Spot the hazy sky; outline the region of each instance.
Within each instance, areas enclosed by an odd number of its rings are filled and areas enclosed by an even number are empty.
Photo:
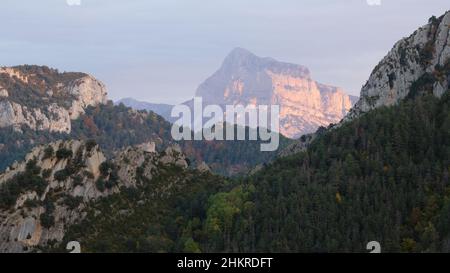
[[[0,66],[27,64],[49,65],[63,71],[80,71],[92,74],[107,84],[112,100],[131,96],[139,99],[154,102],[179,103],[192,97],[198,85],[218,68],[228,52],[235,47],[244,47],[258,55],[308,66],[316,80],[342,87],[352,94],[358,94],[373,68],[401,37],[407,36],[426,22],[431,15],[440,15],[450,8],[449,0],[381,0],[381,6],[369,6],[366,0],[157,0],[82,0],[81,6],[69,6],[65,0],[0,0],[0,15],[2,26],[0,32]]]

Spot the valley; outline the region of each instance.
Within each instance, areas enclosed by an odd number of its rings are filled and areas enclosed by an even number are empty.
[[[198,87],[196,94],[206,102],[219,105],[262,105],[281,104],[281,126],[279,150],[263,153],[260,148],[263,141],[259,134],[256,141],[226,140],[173,140],[171,133],[172,124],[162,116],[167,114],[169,105],[139,104],[130,99],[117,104],[108,99],[106,86],[91,75],[77,72],[62,72],[45,66],[29,65],[0,68],[0,238],[0,252],[50,253],[66,252],[67,242],[77,241],[86,253],[337,253],[366,252],[367,242],[378,241],[384,252],[405,253],[450,252],[450,11],[441,16],[432,18],[408,37],[401,39],[373,69],[358,98],[352,97],[339,88],[315,82],[306,67],[257,56],[242,48],[233,49],[218,70]],[[211,267],[207,260],[197,260],[197,266]],[[193,266],[196,262],[185,260],[183,266]],[[256,129],[246,127],[245,132]]]

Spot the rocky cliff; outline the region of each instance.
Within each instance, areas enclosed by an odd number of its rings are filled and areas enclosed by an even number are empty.
[[[198,87],[196,96],[202,97],[205,104],[234,105],[239,104],[246,105],[280,105],[280,130],[283,135],[293,138],[297,138],[304,134],[313,132],[319,127],[339,122],[351,108],[356,98],[348,95],[340,88],[319,83],[313,80],[309,71],[306,67],[277,61],[271,58],[261,58],[242,48],[236,48],[227,56],[219,70]]]
[[[374,69],[367,82],[362,88],[360,100],[355,105],[345,119],[349,120],[361,114],[382,106],[389,106],[394,105],[405,98],[419,95],[429,93],[439,97],[450,88],[450,12],[447,13],[438,18],[434,17],[430,18],[429,23],[415,31],[412,35],[397,42],[392,49],[381,61]]]
[[[333,129],[337,128],[345,122],[350,121],[365,113],[382,106],[392,106],[405,99],[430,94],[439,97],[450,89],[450,11],[437,18],[433,16],[426,25],[415,31],[412,35],[397,42],[392,49],[373,70],[368,80],[361,90],[361,95],[359,100],[339,124],[329,127]],[[290,155],[306,149],[310,143],[309,139],[313,139],[325,131],[325,127],[315,133],[293,143],[281,152],[282,156]]]
[[[162,153],[155,152],[153,143],[146,143],[133,147],[129,147],[118,152],[112,160],[107,160],[96,143],[89,141],[73,141],[60,141],[34,148],[26,157],[25,161],[13,164],[6,172],[0,175],[0,252],[26,252],[34,250],[61,242],[68,227],[81,221],[86,215],[85,209],[89,206],[90,202],[118,192],[123,188],[136,187],[143,181],[151,181],[153,177],[158,176],[159,169],[163,166],[172,165],[184,169],[188,167],[188,163],[178,146],[170,146]]]
[[[71,120],[77,119],[84,111],[86,107],[106,103],[107,99],[107,93],[104,84],[89,75],[82,73],[60,73],[56,70],[45,67],[37,66],[19,66],[15,67],[0,67],[0,128],[11,126],[18,130],[24,125],[36,130],[64,133],[70,133],[71,129]]]

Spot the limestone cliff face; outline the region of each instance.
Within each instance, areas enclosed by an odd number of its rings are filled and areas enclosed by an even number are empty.
[[[449,89],[450,77],[450,12],[449,12],[438,18],[432,17],[427,25],[420,28],[410,36],[401,40],[395,44],[393,48],[375,68],[371,74],[369,79],[362,89],[360,99],[345,119],[349,120],[361,114],[382,106],[390,106],[396,104],[403,99],[409,96],[414,96],[425,93],[431,93],[436,96],[440,96]]]
[[[430,18],[429,23],[415,31],[412,35],[397,42],[392,49],[373,70],[368,80],[361,90],[361,95],[359,100],[339,124],[330,128],[337,128],[345,122],[350,121],[364,113],[383,106],[391,106],[396,104],[408,97],[420,96],[426,94],[432,94],[438,97],[450,90],[450,11],[438,18],[434,17]],[[315,133],[297,141],[282,151],[280,155],[285,156],[305,150],[314,138],[323,133],[323,128]]]
[[[280,129],[282,134],[292,138],[296,138],[304,134],[313,132],[319,127],[340,121],[353,105],[355,98],[346,94],[341,88],[321,84],[313,80],[308,69],[303,66],[279,62],[271,58],[260,58],[244,49],[236,48],[225,59],[220,69],[198,87],[196,96],[203,98],[205,104],[234,105],[239,104],[246,105],[270,105],[275,104],[280,105]]]
[[[32,66],[21,66],[17,67],[4,67],[0,68],[0,127],[5,127],[12,126],[18,130],[24,125],[36,130],[46,130],[51,132],[70,133],[71,129],[71,120],[78,118],[80,114],[84,113],[84,109],[89,106],[93,106],[106,103],[107,99],[107,93],[104,84],[89,75],[81,73],[60,73],[55,70],[44,67]]]
[[[107,160],[98,145],[90,141],[86,142],[82,141],[73,140],[56,142],[34,148],[26,157],[24,162],[15,163],[0,175],[0,252],[28,252],[52,243],[58,243],[62,241],[66,231],[69,226],[82,220],[86,215],[87,206],[93,201],[120,191],[124,187],[138,187],[143,180],[148,181],[158,174],[158,170],[161,165],[175,165],[186,169],[188,165],[186,159],[178,146],[169,146],[163,153],[159,154],[153,148],[155,143],[147,143],[133,147],[129,147],[117,152],[112,160]]]
[[[19,130],[21,125],[26,125],[31,128],[37,130],[47,130],[53,132],[63,132],[67,133],[71,132],[70,115],[67,110],[54,103],[47,106],[42,110],[39,108],[30,108],[21,104],[6,100],[0,100],[0,127],[4,127],[13,126]]]
[[[72,104],[69,112],[71,119],[78,119],[79,115],[84,113],[84,109],[89,106],[94,106],[98,104],[106,104],[107,100],[107,94],[105,85],[96,79],[91,76],[85,76],[85,77],[72,81],[67,88],[68,93],[74,95],[76,99],[72,101]]]
[[[66,227],[84,217],[82,210],[87,202],[110,193],[106,191],[102,192],[97,189],[95,182],[100,173],[99,167],[106,159],[97,146],[88,148],[83,142],[77,141],[59,142],[35,148],[26,156],[25,162],[16,163],[0,176],[0,186],[2,198],[6,198],[4,189],[12,183],[23,184],[25,180],[36,181],[34,187],[25,187],[21,185],[20,194],[13,197],[17,200],[7,209],[5,202],[0,209],[0,252],[25,252],[31,250],[34,246],[44,245],[49,242],[62,240]],[[39,191],[39,182],[41,177],[43,186]],[[60,154],[63,150],[67,155],[62,158]],[[28,172],[26,177],[20,176]]]

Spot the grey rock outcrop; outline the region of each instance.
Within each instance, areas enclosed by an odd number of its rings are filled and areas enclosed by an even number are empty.
[[[395,44],[393,48],[375,68],[371,74],[369,79],[362,89],[360,99],[346,116],[345,120],[350,120],[361,114],[382,106],[389,106],[394,105],[408,96],[413,96],[421,92],[427,92],[439,97],[449,89],[450,77],[450,12],[448,12],[439,18],[433,17],[430,19],[428,24],[420,28],[410,36],[401,40]]]
[[[78,119],[79,115],[84,113],[84,109],[89,106],[94,106],[98,104],[106,104],[107,100],[107,93],[105,85],[101,82],[89,75],[71,82],[67,89],[68,93],[72,94],[76,98],[72,102],[71,107],[69,111],[71,119]]]
[[[137,145],[137,147],[147,153],[155,153],[156,151],[156,146],[155,142],[145,142],[147,143],[143,143],[139,145]]]
[[[195,168],[199,171],[202,172],[211,172],[211,170],[209,166],[204,162],[203,161]]]
[[[0,100],[0,127],[4,127],[13,126],[19,129],[21,125],[26,125],[35,130],[47,130],[51,132],[59,132],[70,133],[71,129],[71,119],[68,111],[54,103],[46,106],[44,111],[39,108],[29,108],[26,106],[6,100]]]
[[[0,198],[10,198],[2,188],[12,183],[22,183],[16,180],[44,181],[45,187],[39,191],[38,186],[22,188],[8,208],[5,202],[0,202],[0,252],[26,252],[34,250],[38,247],[44,247],[50,243],[56,243],[61,242],[68,227],[83,220],[86,215],[86,210],[90,203],[100,198],[119,192],[122,187],[137,187],[150,180],[155,176],[162,165],[173,165],[187,169],[188,163],[178,146],[169,146],[164,153],[150,152],[138,147],[129,147],[117,152],[112,160],[107,160],[96,143],[73,140],[56,142],[34,148],[26,157],[23,162],[16,162],[0,175]],[[32,177],[19,176],[29,172]]]
[[[0,86],[0,98],[7,98],[9,95],[8,91]]]
[[[450,89],[450,11],[438,18],[434,17],[430,18],[429,23],[415,31],[412,35],[397,42],[392,49],[373,70],[366,84],[362,87],[360,99],[349,112],[340,123],[329,127],[329,129],[334,129],[339,127],[344,123],[372,110],[384,106],[393,106],[408,97],[426,94],[432,94],[439,97]],[[306,150],[309,145],[324,130],[320,130],[310,135],[306,135],[304,140],[297,140],[282,151],[279,156],[286,156]]]
[[[19,67],[1,67],[0,72],[7,80],[3,80],[10,87],[0,85],[0,128],[11,126],[18,129],[24,124],[34,130],[44,130],[52,132],[67,133],[71,133],[71,120],[77,119],[79,115],[84,113],[86,107],[107,103],[107,93],[104,84],[89,75],[80,73],[76,74],[70,80],[66,80],[65,75],[54,71],[48,72],[56,81],[49,84],[40,78],[38,73],[33,73]],[[14,90],[15,86],[27,86],[28,89]],[[34,94],[23,94],[23,92],[29,92]]]
[[[40,193],[36,190],[30,189],[23,192],[18,196],[13,208],[7,209],[0,209],[0,252],[26,252],[39,245],[44,245],[52,241],[61,241],[67,226],[76,222],[84,217],[82,209],[89,201],[111,193],[107,191],[103,192],[99,191],[95,184],[95,177],[91,174],[99,173],[99,167],[106,160],[98,146],[92,147],[88,151],[84,142],[78,141],[60,141],[44,146],[36,147],[27,155],[24,162],[14,164],[8,171],[0,175],[0,188],[25,171],[32,160],[40,172],[39,176],[45,177],[46,186],[44,191]],[[52,219],[55,223],[50,227],[42,223],[44,215]],[[64,158],[58,157],[58,152],[70,150],[71,156]],[[62,174],[68,176],[61,179]],[[69,200],[76,204],[68,204]]]
[[[180,167],[185,168],[189,167],[188,166],[185,155],[183,154],[181,149],[179,145],[178,144],[174,144],[174,145],[168,147],[163,153],[163,155],[160,160],[163,164],[173,164]]]

